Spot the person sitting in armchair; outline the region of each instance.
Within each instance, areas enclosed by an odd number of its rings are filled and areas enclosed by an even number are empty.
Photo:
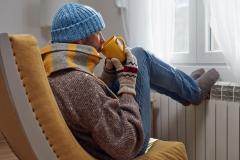
[[[84,149],[96,158],[105,160],[109,159],[126,160],[144,154],[148,144],[150,136],[151,105],[150,100],[150,88],[168,96],[185,105],[198,104],[205,99],[212,86],[220,76],[214,68],[205,73],[203,69],[199,69],[193,72],[190,76],[155,57],[143,48],[125,48],[126,60],[123,64],[117,58],[106,59],[101,77],[97,77],[92,73],[95,67],[101,59],[100,53],[105,40],[101,32],[105,28],[105,24],[101,14],[89,6],[77,3],[65,3],[56,13],[53,19],[51,31],[52,39],[52,43],[43,48],[42,56],[50,85],[62,114],[73,134]]]

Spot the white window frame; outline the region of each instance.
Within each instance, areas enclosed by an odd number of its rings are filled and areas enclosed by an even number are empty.
[[[203,0],[189,0],[189,53],[187,52],[181,52],[173,53],[172,60],[171,58],[171,63],[176,64],[191,64],[195,65],[214,64],[224,64],[224,58],[221,50],[213,51],[208,51],[208,42],[209,44],[208,37],[208,19],[205,18],[205,13],[204,9]]]

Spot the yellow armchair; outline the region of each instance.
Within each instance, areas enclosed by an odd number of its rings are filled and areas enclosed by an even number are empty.
[[[12,150],[17,157],[22,160],[92,160],[96,159],[86,152],[76,140],[67,126],[63,118],[52,93],[43,65],[36,39],[29,35],[14,35],[9,37],[7,33],[1,33],[0,36],[0,130]],[[153,142],[149,150],[142,156],[135,158],[139,160],[186,160],[187,157],[184,144],[179,142],[169,142],[157,140]]]

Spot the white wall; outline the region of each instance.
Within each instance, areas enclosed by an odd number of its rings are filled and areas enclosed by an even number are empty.
[[[35,36],[38,40],[41,46],[45,41],[46,41],[42,35],[41,31],[39,25],[40,27],[40,0],[1,0],[0,3],[0,32],[6,32],[12,34],[22,33],[31,34]]]
[[[94,8],[101,13],[106,24],[106,28],[103,32],[103,34],[106,36],[104,37],[109,37],[113,35],[123,35],[123,29],[120,12],[120,9],[116,7],[115,2],[115,0],[79,0],[80,3],[92,6]]]
[[[41,0],[0,0],[0,32],[6,32],[12,34],[19,34],[21,33],[34,35],[39,41],[39,46],[41,47],[48,42],[50,37],[49,32],[49,28],[41,28],[40,26],[41,4]],[[105,36],[108,37],[114,34],[123,34],[123,29],[121,21],[120,13],[118,9],[115,5],[113,0],[79,0],[80,3],[86,4],[91,6],[98,11],[102,13],[104,19],[106,24],[106,28],[103,32]]]

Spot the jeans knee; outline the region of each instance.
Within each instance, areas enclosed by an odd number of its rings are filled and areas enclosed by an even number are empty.
[[[132,52],[135,56],[136,57],[138,62],[140,62],[147,61],[145,60],[149,58],[149,54],[144,48],[140,47],[134,47],[136,48],[132,48],[131,52],[132,50]]]

